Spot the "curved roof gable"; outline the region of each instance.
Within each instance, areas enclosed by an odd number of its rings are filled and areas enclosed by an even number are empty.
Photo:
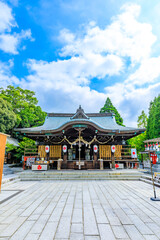
[[[140,129],[128,127],[121,126],[116,123],[115,119],[114,114],[110,113],[95,113],[85,114],[83,108],[82,110],[81,105],[77,110],[76,114],[65,114],[59,113],[61,114],[48,113],[48,114],[43,125],[42,126],[29,128],[15,129],[24,132],[35,132],[52,131],[56,131],[63,128],[67,125],[81,122],[82,123],[94,125],[96,127],[102,130],[102,131],[107,130],[120,131],[118,132],[125,131],[140,131],[142,132],[146,130],[144,129]]]

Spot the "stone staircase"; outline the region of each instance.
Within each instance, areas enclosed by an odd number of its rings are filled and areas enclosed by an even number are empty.
[[[59,171],[53,170],[40,172],[28,170],[19,173],[20,180],[25,181],[32,181],[51,180],[140,180],[143,174],[143,172],[136,170],[129,170],[125,169],[127,170],[102,170],[104,171],[96,170],[74,170],[68,171],[70,170]]]

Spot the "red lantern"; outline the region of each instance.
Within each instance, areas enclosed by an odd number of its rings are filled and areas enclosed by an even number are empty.
[[[67,151],[67,145],[63,145],[63,152],[66,153]]]
[[[49,153],[49,146],[47,146],[49,145],[45,146],[45,152],[48,153]]]
[[[97,153],[98,151],[98,147],[99,146],[95,145],[93,147],[94,152]]]
[[[114,154],[116,147],[115,149],[115,145],[113,145],[111,146],[111,150]]]

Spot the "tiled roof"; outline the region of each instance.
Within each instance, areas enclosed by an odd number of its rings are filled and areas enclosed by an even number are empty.
[[[69,123],[71,123],[75,124],[76,122],[89,123],[87,124],[91,123],[96,125],[100,128],[106,130],[112,130],[127,131],[131,130],[132,131],[136,130],[140,130],[140,129],[128,127],[121,126],[116,123],[115,118],[112,114],[112,116],[110,115],[104,116],[104,114],[101,115],[103,116],[99,116],[100,114],[98,116],[88,117],[88,119],[81,118],[73,119],[71,118],[73,117],[65,116],[59,116],[55,114],[55,117],[53,114],[52,117],[48,116],[47,116],[43,125],[38,127],[26,128],[18,129],[21,130],[29,132],[36,132],[43,131],[56,130],[64,126]],[[18,130],[17,128],[16,130]]]

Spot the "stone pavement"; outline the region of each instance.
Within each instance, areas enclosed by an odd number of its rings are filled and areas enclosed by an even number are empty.
[[[63,240],[67,239],[74,240],[94,240],[131,239],[135,240],[142,239],[152,240],[160,239],[160,202],[154,202],[149,199],[153,194],[152,186],[143,182],[137,181],[107,181],[46,181],[30,182],[14,182],[9,185],[3,185],[2,192],[9,191],[19,191],[20,193],[0,204],[0,240],[4,239],[21,240],[34,240],[38,239],[43,240],[48,240],[52,239],[59,240]],[[157,193],[160,197],[160,189],[157,189]]]

